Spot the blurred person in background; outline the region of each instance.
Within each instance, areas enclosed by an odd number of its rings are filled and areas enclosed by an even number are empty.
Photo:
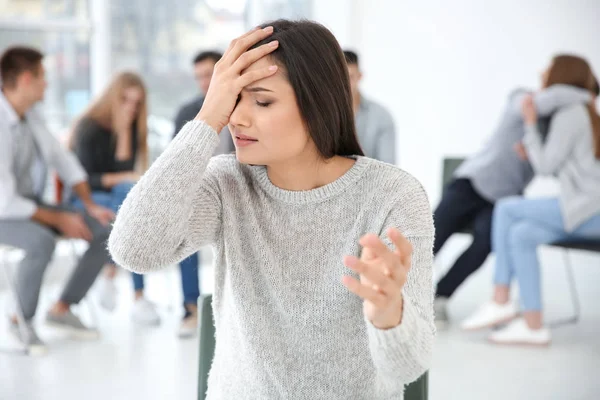
[[[200,253],[195,253],[181,262],[180,267],[184,298],[184,315],[178,333],[180,337],[185,338],[195,336],[198,324],[197,301],[200,295],[199,269],[200,265]],[[202,107],[206,94],[209,88],[215,65],[221,59],[222,54],[216,51],[202,51],[193,59],[194,75],[200,93],[198,97],[181,107],[175,119],[175,131],[174,138],[185,124],[185,123],[194,119]],[[219,135],[220,141],[214,154],[227,154],[235,151],[235,146],[226,126],[223,133]]]
[[[489,141],[479,152],[465,161],[454,174],[453,179],[446,187],[441,200],[434,213],[436,233],[433,253],[437,255],[451,235],[466,228],[471,230],[473,240],[469,246],[457,259],[453,265],[437,283],[435,307],[437,328],[445,328],[449,322],[447,304],[449,300],[462,283],[484,263],[492,248],[491,241],[492,217],[495,203],[504,197],[521,195],[533,178],[534,174],[532,167],[526,159],[521,159],[513,147],[523,139],[525,131],[521,114],[521,106],[524,96],[531,92],[520,89],[511,93],[499,124]],[[566,82],[554,81],[549,84],[544,78],[541,90],[532,94],[536,105],[539,122],[547,126],[546,120],[554,113],[566,107],[588,103],[591,98],[590,91]]]
[[[70,146],[87,172],[93,198],[95,202],[111,209],[116,213],[130,190],[147,168],[148,161],[147,94],[144,83],[138,75],[130,72],[124,72],[117,75],[103,92],[83,114],[75,125],[70,141]],[[143,325],[156,325],[161,321],[154,305],[144,297],[144,278],[141,274],[132,273],[135,298],[132,314],[133,320]],[[117,300],[117,290],[114,280],[118,269],[112,261],[107,267],[99,282],[99,289],[100,304],[106,309],[111,311],[115,309]],[[84,208],[81,200],[73,196],[72,203],[78,209]]]
[[[391,164],[396,164],[396,134],[394,122],[392,117],[388,110],[381,105],[365,97],[360,91],[359,85],[363,75],[360,67],[358,54],[352,51],[345,50],[344,53],[348,68],[350,80],[352,96],[353,108],[357,133],[360,144],[367,157],[373,158]]]
[[[490,342],[500,344],[517,344],[548,345],[551,340],[551,332],[543,325],[540,269],[537,250],[540,245],[572,239],[600,239],[600,120],[593,99],[586,104],[579,103],[559,109],[552,118],[544,145],[536,123],[539,115],[539,107],[532,95],[521,98],[521,110],[525,134],[523,140],[515,148],[522,158],[529,160],[536,174],[558,177],[560,190],[558,197],[544,198],[527,198],[516,196],[500,200],[494,210],[492,230],[492,244],[496,259],[494,297],[463,322],[462,327],[467,330],[493,328],[509,323],[504,327],[489,335]],[[598,93],[597,82],[588,63],[580,57],[568,55],[559,55],[553,59],[543,78],[545,88],[560,84],[565,84],[594,92],[594,99]],[[520,308],[510,295],[510,284],[515,278],[519,286]]]
[[[44,273],[53,256],[58,236],[87,240],[89,246],[71,275],[59,299],[51,308],[46,317],[46,323],[79,338],[98,338],[98,333],[95,329],[85,326],[71,310],[71,305],[79,303],[89,290],[109,256],[106,250],[106,242],[109,232],[109,224],[115,216],[113,212],[97,204],[93,199],[85,171],[72,153],[63,148],[53,134],[47,130],[44,119],[34,105],[43,100],[47,84],[42,60],[44,55],[35,49],[26,47],[11,47],[0,56],[0,76],[2,87],[0,94],[0,243],[24,250],[25,257],[16,270],[16,287],[18,299],[25,321],[25,327],[18,329],[16,316],[12,316],[9,325],[10,332],[33,353],[45,352],[46,348],[33,326],[33,320],[37,307]],[[63,183],[73,190],[83,207],[79,213],[65,205],[51,205],[43,201],[48,172],[51,168],[56,170]]]

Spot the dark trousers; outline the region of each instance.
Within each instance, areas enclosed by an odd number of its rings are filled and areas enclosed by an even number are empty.
[[[448,272],[437,284],[436,296],[449,298],[465,280],[482,265],[491,251],[491,226],[494,205],[482,197],[477,193],[468,179],[455,179],[446,187],[441,201],[434,213],[435,234],[434,249],[434,254],[438,253],[448,238],[455,233],[468,230],[473,234],[473,240],[470,246],[462,253]]]

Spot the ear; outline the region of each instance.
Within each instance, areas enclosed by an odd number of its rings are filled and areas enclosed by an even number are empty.
[[[362,80],[363,76],[362,71],[359,71],[358,77],[358,81]]]
[[[33,78],[33,74],[29,71],[23,71],[17,78],[17,86],[21,86],[25,85],[26,86],[30,84]]]

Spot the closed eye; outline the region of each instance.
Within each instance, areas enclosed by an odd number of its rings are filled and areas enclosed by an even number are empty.
[[[256,105],[258,105],[260,107],[267,107],[271,104],[273,103],[269,102],[262,102],[256,101]]]

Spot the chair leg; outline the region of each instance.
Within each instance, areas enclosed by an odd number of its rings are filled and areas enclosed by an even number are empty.
[[[25,339],[25,343],[29,343],[29,333],[26,327],[26,321],[21,305],[18,295],[16,284],[11,270],[12,266],[8,259],[4,255],[0,263],[0,264],[4,272],[5,279],[7,283],[15,304],[16,315],[17,319],[17,323],[21,336]],[[22,350],[26,354],[28,354],[28,349],[26,345]]]
[[[570,317],[552,322],[550,325],[552,327],[564,326],[564,325],[577,323],[580,317],[580,308],[579,295],[577,289],[570,257],[569,256],[569,251],[566,249],[563,253],[564,262],[567,274],[570,294],[572,302],[573,310],[573,315]]]

